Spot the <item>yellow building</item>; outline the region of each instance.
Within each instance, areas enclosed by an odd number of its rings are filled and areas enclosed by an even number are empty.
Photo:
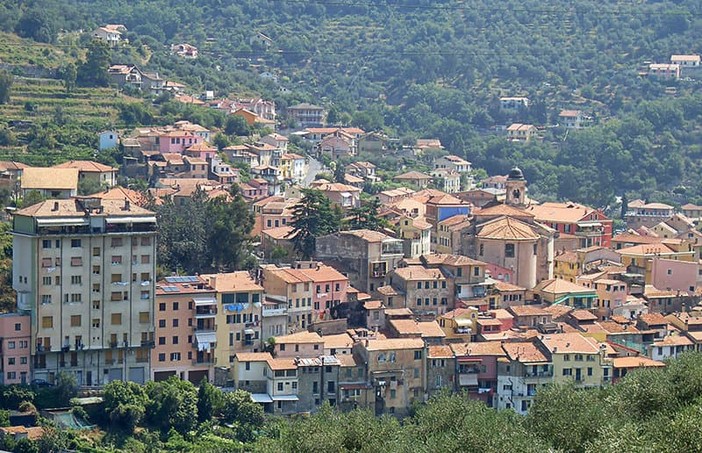
[[[538,340],[550,355],[554,371],[553,383],[561,383],[573,381],[577,387],[599,387],[611,381],[612,371],[612,364],[605,356],[599,345],[594,339],[585,337],[578,333],[547,334]]]
[[[576,279],[581,272],[580,264],[578,261],[578,257],[576,251],[566,251],[556,255],[554,258],[554,278],[561,279],[574,283],[576,282]]]
[[[472,337],[477,334],[477,329],[478,309],[473,306],[468,308],[457,308],[439,316],[437,320],[440,326],[446,335],[445,342],[468,342],[472,341]]]
[[[216,291],[217,303],[217,311],[215,320],[216,330],[216,344],[215,353],[217,366],[227,367],[234,363],[235,355],[240,352],[258,352],[262,350],[261,327],[262,305],[264,288],[257,284],[247,271],[237,271],[237,272],[203,275],[203,279]],[[199,333],[195,328],[195,334]]]

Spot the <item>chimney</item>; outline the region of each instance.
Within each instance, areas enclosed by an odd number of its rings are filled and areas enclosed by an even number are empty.
[[[58,211],[59,209],[59,203],[58,201],[54,201],[54,202],[53,206],[52,211]]]
[[[129,211],[130,209],[130,201],[127,199],[125,199],[125,201],[123,209],[125,211]]]

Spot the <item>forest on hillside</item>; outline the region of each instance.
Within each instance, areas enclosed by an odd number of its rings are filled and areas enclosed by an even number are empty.
[[[525,170],[533,195],[544,199],[569,199],[607,208],[617,195],[675,202],[702,202],[700,146],[699,80],[661,81],[639,76],[649,62],[668,62],[671,54],[698,53],[702,24],[702,3],[692,0],[629,2],[585,0],[566,2],[473,0],[469,2],[416,0],[361,1],[281,0],[254,1],[201,0],[195,3],[182,0],[129,1],[125,0],[29,0],[21,2],[0,1],[0,27],[37,40],[67,45],[74,30],[87,30],[104,23],[126,24],[131,50],[112,53],[113,62],[138,62],[146,68],[187,83],[195,90],[214,89],[218,95],[255,93],[275,99],[281,111],[294,102],[309,101],[327,106],[334,121],[387,132],[402,137],[439,137],[450,152],[464,156],[491,174],[504,173],[516,163]],[[544,140],[526,145],[509,143],[491,129],[514,120],[543,126]],[[574,107],[594,116],[594,126],[588,130],[566,134],[556,124],[559,110]],[[531,99],[531,109],[513,118],[498,110],[499,96],[524,95]],[[200,47],[200,58],[189,62],[172,57],[167,46],[184,41]],[[270,46],[253,39],[260,31],[271,38]]]

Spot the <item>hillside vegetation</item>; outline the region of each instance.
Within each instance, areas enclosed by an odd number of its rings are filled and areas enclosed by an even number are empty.
[[[5,0],[0,15],[0,25],[39,40],[52,40],[49,30],[89,30],[102,23],[124,23],[133,51],[113,54],[114,62],[145,62],[143,48],[149,48],[147,68],[188,83],[195,89],[215,89],[219,95],[255,92],[275,99],[283,111],[291,103],[306,100],[327,105],[333,119],[371,129],[385,129],[402,137],[438,137],[452,153],[460,154],[492,173],[504,173],[514,164],[521,165],[532,184],[532,195],[544,198],[572,199],[605,207],[619,194],[677,202],[702,201],[696,114],[686,110],[699,91],[698,82],[661,82],[638,75],[651,62],[668,62],[671,54],[700,52],[698,38],[702,32],[702,4],[695,0],[644,2],[577,0],[570,2],[472,0],[468,2],[417,0],[394,0],[375,2],[344,0],[333,2],[280,0],[227,2],[219,0],[203,0],[195,3],[182,0],[133,1],[31,0],[20,5]],[[490,128],[514,121],[528,122],[544,127],[545,142],[517,147],[496,136]],[[556,126],[558,112],[564,108],[580,108],[595,117],[593,130],[567,134]],[[528,112],[511,118],[498,111],[497,100],[500,95],[529,95],[533,105]],[[200,47],[200,59],[186,62],[169,54],[168,45],[185,41]],[[650,110],[671,112],[682,121],[667,122],[667,116],[651,118]],[[26,18],[39,18],[46,25],[27,30]],[[255,40],[258,31],[272,39],[270,47]],[[584,156],[582,144],[593,140],[601,145],[589,147]]]

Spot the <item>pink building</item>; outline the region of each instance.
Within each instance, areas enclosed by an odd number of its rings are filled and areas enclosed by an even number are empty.
[[[694,291],[696,286],[699,264],[695,262],[682,261],[660,258],[653,258],[651,264],[651,282],[654,287],[661,290],[678,291]]]
[[[175,130],[177,131],[171,131],[164,133],[159,136],[159,149],[160,153],[178,153],[183,154],[185,150],[201,143],[203,138],[189,131]]]
[[[30,316],[16,313],[8,313],[6,314],[0,314],[0,385],[19,384],[27,384],[30,380],[30,350],[29,346],[30,336]]]
[[[487,342],[459,343],[450,345],[456,357],[458,373],[457,380],[457,391],[467,391],[470,398],[482,401],[491,407],[495,407],[493,399],[497,388],[497,361],[506,355],[499,341],[485,341]]]

